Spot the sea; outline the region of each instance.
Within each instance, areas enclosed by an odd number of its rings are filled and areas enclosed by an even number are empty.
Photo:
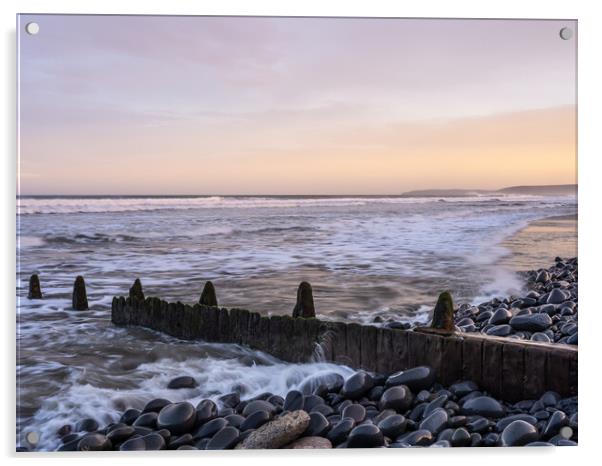
[[[519,271],[551,265],[555,256],[576,252],[576,236],[573,231],[521,236],[519,251],[511,244],[530,225],[552,218],[574,218],[577,213],[577,197],[476,193],[459,197],[357,196],[26,196],[17,197],[17,421],[16,432],[18,445],[32,431],[39,435],[38,450],[54,450],[60,443],[55,431],[62,426],[92,416],[102,425],[114,421],[129,407],[140,408],[152,398],[166,398],[172,401],[214,399],[236,389],[244,399],[267,391],[282,395],[322,373],[336,372],[347,378],[353,369],[317,360],[306,364],[290,364],[245,347],[175,339],[147,329],[114,327],[109,320],[112,296],[125,295],[135,279],[140,278],[146,295],[190,303],[197,302],[205,281],[213,281],[220,306],[244,308],[267,315],[292,313],[299,283],[306,280],[312,284],[318,318],[378,325],[389,320],[426,324],[439,293],[449,289],[456,303],[473,303],[520,293],[525,285]],[[90,307],[88,311],[71,311],[71,293],[76,275],[85,277]],[[179,375],[192,375],[200,383],[196,389],[167,390],[168,381]],[[33,272],[39,274],[44,300],[28,300],[28,279]]]

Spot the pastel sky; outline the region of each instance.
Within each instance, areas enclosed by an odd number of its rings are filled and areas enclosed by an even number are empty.
[[[336,19],[314,18],[97,16],[24,15],[19,17],[20,119],[20,194],[394,194],[413,189],[444,188],[497,188],[514,185],[576,183],[576,38],[565,41],[558,36],[562,27],[576,28],[575,21],[497,20]],[[39,22],[40,32],[32,37],[22,30],[29,21]]]

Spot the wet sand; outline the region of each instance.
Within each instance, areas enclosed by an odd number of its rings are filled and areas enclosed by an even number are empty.
[[[577,215],[551,217],[539,220],[533,222],[513,236],[504,241],[501,245],[512,251],[511,255],[502,260],[502,264],[507,266],[517,271],[524,271],[548,267],[554,262],[555,257],[559,256],[564,258],[577,257]]]

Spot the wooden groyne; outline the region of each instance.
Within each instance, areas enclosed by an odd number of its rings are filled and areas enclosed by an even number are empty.
[[[263,316],[256,312],[240,309],[229,309],[201,304],[189,305],[180,302],[170,303],[157,298],[132,297],[115,297],[112,302],[112,323],[123,326],[140,326],[163,332],[181,339],[201,339],[209,342],[232,343],[244,345],[266,352],[286,362],[309,362],[317,358],[379,373],[390,373],[421,365],[428,365],[434,368],[440,382],[446,386],[456,381],[470,379],[494,396],[509,401],[535,399],[549,389],[563,396],[577,395],[577,377],[578,351],[576,347],[517,340],[470,333],[408,331],[351,323],[324,321],[315,318],[293,317],[286,315]]]

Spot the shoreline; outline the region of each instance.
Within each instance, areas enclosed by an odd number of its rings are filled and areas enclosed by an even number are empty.
[[[555,257],[578,257],[577,222],[578,214],[547,217],[531,221],[524,227],[501,242],[500,246],[510,250],[511,254],[500,259],[500,265],[505,266],[516,272],[526,272],[530,270],[547,267],[554,262]],[[546,246],[554,244],[553,251]]]

